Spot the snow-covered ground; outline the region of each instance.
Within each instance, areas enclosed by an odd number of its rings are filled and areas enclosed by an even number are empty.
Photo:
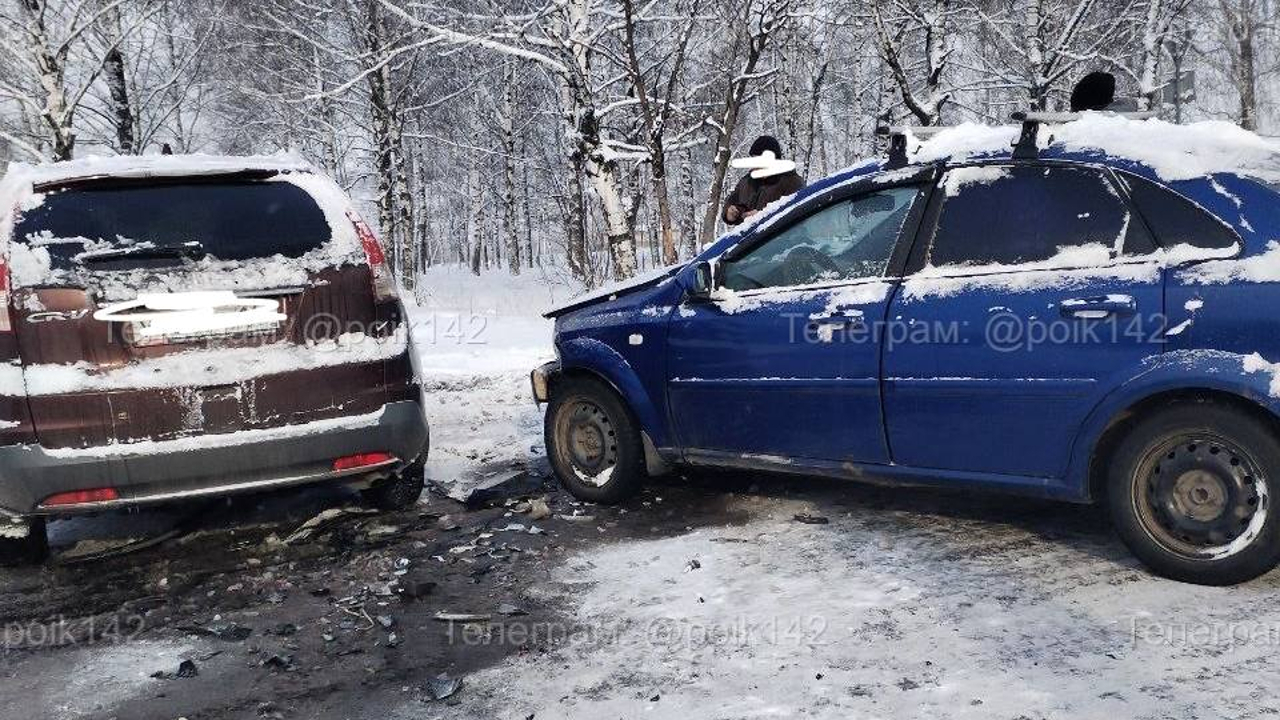
[[[1247,718],[1271,716],[1278,710],[1271,688],[1279,681],[1280,610],[1272,601],[1280,583],[1274,575],[1238,588],[1207,588],[1160,580],[1141,570],[1100,522],[1072,528],[1090,509],[1045,505],[1028,516],[1016,502],[958,499],[911,493],[899,509],[879,507],[878,491],[854,490],[847,505],[838,486],[819,498],[745,497],[738,506],[752,518],[744,525],[706,528],[671,538],[617,542],[575,555],[531,591],[574,618],[570,626],[521,628],[510,621],[500,635],[568,638],[551,654],[526,653],[468,679],[468,701],[445,717],[470,718],[813,718]],[[796,512],[830,514],[829,526],[797,523]]]
[[[552,347],[553,322],[542,317],[541,313],[583,290],[574,281],[532,270],[513,278],[505,270],[476,276],[457,266],[429,268],[420,279],[419,304],[409,310],[425,385],[426,409],[432,432],[428,478],[445,486],[469,482],[481,466],[507,462],[522,462],[542,455],[542,411],[533,403],[528,374],[536,366],[555,357]]]

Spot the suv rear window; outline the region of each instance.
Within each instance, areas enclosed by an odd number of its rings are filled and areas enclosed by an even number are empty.
[[[22,213],[14,232],[14,241],[47,247],[56,268],[68,268],[86,262],[86,258],[116,256],[113,265],[124,259],[117,251],[146,247],[198,249],[201,255],[220,260],[244,260],[281,255],[295,259],[329,241],[332,233],[321,209],[305,190],[288,182],[221,181],[213,182],[188,181],[157,184],[120,183],[79,185],[46,191],[41,205]]]
[[[1208,249],[1219,249],[1230,248],[1238,244],[1237,236],[1221,221],[1185,197],[1156,183],[1134,175],[1124,174],[1123,178],[1129,187],[1130,197],[1144,218],[1159,243],[1166,248],[1182,245]]]

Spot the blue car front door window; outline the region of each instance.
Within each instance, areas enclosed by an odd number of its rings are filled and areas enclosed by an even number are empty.
[[[786,228],[743,256],[722,265],[722,285],[733,291],[799,286],[883,276],[913,202],[920,191],[913,186],[883,190],[831,205]]]

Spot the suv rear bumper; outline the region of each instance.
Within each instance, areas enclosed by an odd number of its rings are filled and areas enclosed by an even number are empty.
[[[415,401],[391,402],[372,415],[221,435],[207,435],[175,440],[74,450],[49,450],[37,445],[0,447],[0,516],[16,517],[71,514],[121,506],[155,503],[191,497],[223,495],[334,480],[355,476],[395,472],[427,454],[429,431],[421,406]],[[42,501],[54,494],[101,488],[115,489],[118,499],[72,505],[44,507]],[[391,460],[344,470],[334,470],[334,459],[375,451],[392,455]]]

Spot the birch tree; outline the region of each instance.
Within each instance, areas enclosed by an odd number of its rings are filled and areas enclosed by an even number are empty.
[[[761,63],[771,39],[794,18],[795,0],[738,0],[728,6],[724,23],[729,26],[730,38],[728,49],[729,62],[739,64],[723,87],[723,96],[718,114],[706,121],[713,135],[712,177],[707,194],[699,238],[703,246],[714,240],[719,221],[721,199],[724,193],[725,179],[732,153],[734,136],[744,105],[752,99],[753,85],[775,73],[773,69],[761,69]]]
[[[75,122],[82,101],[104,71],[122,39],[136,29],[136,23],[117,30],[115,40],[102,48],[95,48],[88,41],[90,35],[116,14],[127,1],[144,10],[151,4],[146,0],[115,0],[106,3],[74,2],[67,0],[16,0],[17,10],[0,14],[0,47],[18,68],[18,72],[10,75],[0,93],[19,104],[23,111],[38,119],[40,135],[24,137],[7,131],[4,135],[8,141],[38,159],[67,160],[73,156],[76,140]]]
[[[880,55],[896,87],[902,103],[920,125],[931,126],[940,123],[943,109],[954,94],[946,85],[948,65],[953,54],[952,29],[959,13],[956,0],[924,0],[920,3],[903,0],[872,0],[871,16],[875,27]]]

